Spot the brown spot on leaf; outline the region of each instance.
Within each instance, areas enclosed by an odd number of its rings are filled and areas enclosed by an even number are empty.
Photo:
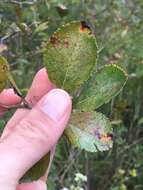
[[[100,138],[101,141],[105,143],[107,143],[113,139],[113,135],[111,134],[102,134]]]
[[[53,36],[50,38],[50,42],[54,45],[55,45],[55,46],[59,44],[60,40],[55,36]]]
[[[65,40],[64,43],[64,47],[67,48],[69,47],[69,42]]]
[[[106,135],[111,138],[112,139],[113,139],[113,135],[114,134],[110,133]]]
[[[82,21],[81,22],[80,31],[82,32],[86,32],[90,34],[92,34],[92,32],[90,26],[86,23],[88,22]]]
[[[8,67],[7,69],[7,65],[3,65],[2,68],[3,73],[4,72],[7,71]]]
[[[96,137],[97,138],[103,142],[104,143],[109,143],[107,142],[112,141],[113,137],[113,134],[109,133],[111,134],[101,134],[99,129],[96,129],[96,131],[94,131],[94,134]]]
[[[96,138],[100,139],[101,137],[101,136],[98,130],[96,130],[94,134],[96,137]]]

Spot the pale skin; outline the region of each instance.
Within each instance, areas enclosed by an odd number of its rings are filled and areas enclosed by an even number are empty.
[[[29,183],[19,184],[19,180],[29,168],[30,168],[41,158],[55,145],[62,134],[66,126],[70,116],[71,110],[72,105],[70,96],[63,90],[59,89],[56,89],[54,84],[52,84],[48,77],[47,73],[45,69],[41,69],[36,75],[34,79],[30,89],[25,99],[34,107],[30,110],[26,109],[18,109],[16,112],[7,124],[2,135],[0,139],[0,189],[7,190],[46,190],[46,182],[44,178],[40,178],[39,180]],[[12,89],[8,89],[3,91],[0,95],[0,103],[8,106],[20,103],[20,98],[14,93]],[[4,116],[5,110],[1,106],[0,109],[0,117]]]

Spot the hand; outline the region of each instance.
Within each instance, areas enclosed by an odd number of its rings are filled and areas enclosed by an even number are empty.
[[[24,109],[18,109],[6,126],[0,140],[0,189],[5,190],[46,190],[46,185],[45,181],[40,180],[30,183],[24,183],[18,185],[19,180],[24,174],[28,170],[49,151],[52,147],[57,141],[63,132],[65,128],[69,118],[71,111],[71,100],[69,96],[65,91],[58,89],[54,89],[55,87],[49,80],[45,69],[41,69],[35,77],[31,87],[25,99],[34,106],[32,110]],[[0,104],[10,105],[17,104],[21,100],[14,93],[12,89],[8,89],[3,91],[0,95]],[[0,108],[0,116],[2,116],[6,110]]]

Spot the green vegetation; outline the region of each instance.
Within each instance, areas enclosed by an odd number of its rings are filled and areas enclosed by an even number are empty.
[[[83,89],[85,92],[74,101],[75,107],[85,111],[91,111],[96,108],[97,113],[89,116],[94,120],[96,116],[97,118],[102,116],[97,114],[101,112],[110,118],[114,133],[113,139],[114,143],[112,149],[103,152],[89,153],[73,148],[66,139],[61,139],[51,171],[48,182],[48,187],[50,190],[59,189],[66,187],[71,190],[79,189],[79,187],[90,190],[143,190],[143,139],[142,135],[143,129],[143,110],[142,106],[143,88],[142,82],[143,78],[143,39],[142,35],[143,31],[143,0],[108,0],[87,0],[68,0],[32,0],[28,1],[2,0],[0,4],[0,51],[2,55],[6,57],[10,65],[12,73],[17,84],[23,93],[26,93],[36,72],[43,66],[43,60],[42,56],[43,50],[48,40],[55,30],[62,25],[74,20],[86,20],[96,37],[98,48],[98,59],[97,66],[98,74],[89,80]],[[123,68],[128,74],[128,80],[122,91],[116,97],[112,98],[117,92],[110,88],[110,84],[120,87],[124,84],[125,79],[122,70],[118,70],[119,75],[113,75],[115,84],[110,80],[109,84],[104,82],[109,78],[108,68],[116,69],[118,66]],[[95,88],[96,92],[96,99],[92,99],[92,108],[89,96],[92,96],[92,92],[88,88]],[[2,128],[11,115],[9,112],[4,119],[0,121],[0,127]],[[87,181],[75,178],[79,172],[87,176]],[[101,86],[105,86],[107,95],[102,97],[103,104],[101,101],[102,92],[99,90]],[[99,76],[101,72],[105,72],[104,79]],[[96,86],[93,86],[92,80],[97,80]],[[102,70],[107,63],[107,72]],[[85,122],[80,120],[83,124],[82,128],[84,128]],[[88,101],[82,101],[87,98],[88,96]],[[105,137],[101,137],[105,141]],[[111,98],[108,97],[109,93]],[[69,81],[73,81],[68,78]]]

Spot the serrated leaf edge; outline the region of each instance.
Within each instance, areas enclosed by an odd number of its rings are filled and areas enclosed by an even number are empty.
[[[88,152],[93,152],[91,153],[95,152],[99,152],[97,151],[102,152],[103,152],[108,150],[112,148],[113,144],[113,140],[110,148],[109,146],[108,149],[104,150],[103,148],[103,150],[99,150],[96,144],[97,143],[93,143],[94,147],[94,149],[95,150],[91,151],[90,150],[85,148],[81,146],[80,145],[79,141],[77,144],[70,142],[72,141],[70,137],[66,134],[66,130],[65,129],[64,133],[68,140],[73,146],[82,150],[84,150]],[[95,111],[97,114],[101,114],[104,119],[105,119],[110,123],[112,132],[113,132],[113,129],[112,124],[109,118],[104,114],[100,112],[96,111]],[[83,112],[77,109],[73,109],[72,111],[73,113],[77,113],[77,115],[80,111],[80,113]],[[81,130],[79,128],[74,126],[74,128],[79,129],[77,130]],[[71,130],[73,130],[72,127],[74,125],[71,125]],[[90,113],[94,113],[94,111],[90,111],[92,112]],[[93,135],[89,134],[87,135],[91,135],[91,136]]]
[[[79,23],[80,25],[81,21],[79,20],[74,20],[76,21],[72,21],[62,25],[61,27],[57,28],[57,30],[52,33],[54,34],[51,35],[46,43],[43,48],[43,54],[45,50],[46,52],[46,49],[47,45],[51,43],[50,41],[51,37],[55,37],[57,33],[61,31],[64,27],[69,26],[73,23],[73,24],[76,23],[74,24]],[[94,40],[94,43],[96,47],[96,52],[97,50],[96,55],[96,59],[94,65],[95,66],[96,66],[98,59],[98,47],[96,38],[94,34],[92,33],[86,37],[89,37],[87,38]],[[84,85],[85,82],[88,81],[88,80],[94,72],[92,72],[93,68],[92,68],[90,72],[90,74],[88,78],[82,82],[81,86]],[[63,84],[62,86],[64,85],[64,81],[65,81],[64,79]],[[63,87],[60,88],[64,89],[63,88]],[[56,47],[55,48],[56,50]]]
[[[124,73],[125,78],[126,78],[124,83],[120,89],[114,96],[114,97],[118,95],[121,91],[125,85],[128,78],[128,75],[123,68],[115,64],[111,64],[107,65],[107,64],[103,66],[98,69],[94,74],[98,73],[103,69],[106,67],[113,67],[121,71],[122,71],[123,75]],[[89,99],[90,98],[94,97],[95,96],[91,96],[89,97],[88,97],[85,99],[81,101],[77,101],[76,104],[79,104]],[[110,100],[107,100],[104,104],[108,103]],[[92,77],[91,75],[90,77]],[[99,107],[101,107],[100,105]]]
[[[49,37],[48,41],[47,41],[45,46],[47,46],[50,42],[50,38],[53,37],[65,27],[68,26],[73,23],[74,24],[75,23],[79,23],[82,21],[78,20],[74,20],[76,21],[72,21],[64,24],[58,28],[57,27],[57,31],[56,29],[50,37]],[[96,38],[94,34],[92,33],[87,37],[92,38],[94,39],[97,50],[96,61],[98,57],[98,47]]]

